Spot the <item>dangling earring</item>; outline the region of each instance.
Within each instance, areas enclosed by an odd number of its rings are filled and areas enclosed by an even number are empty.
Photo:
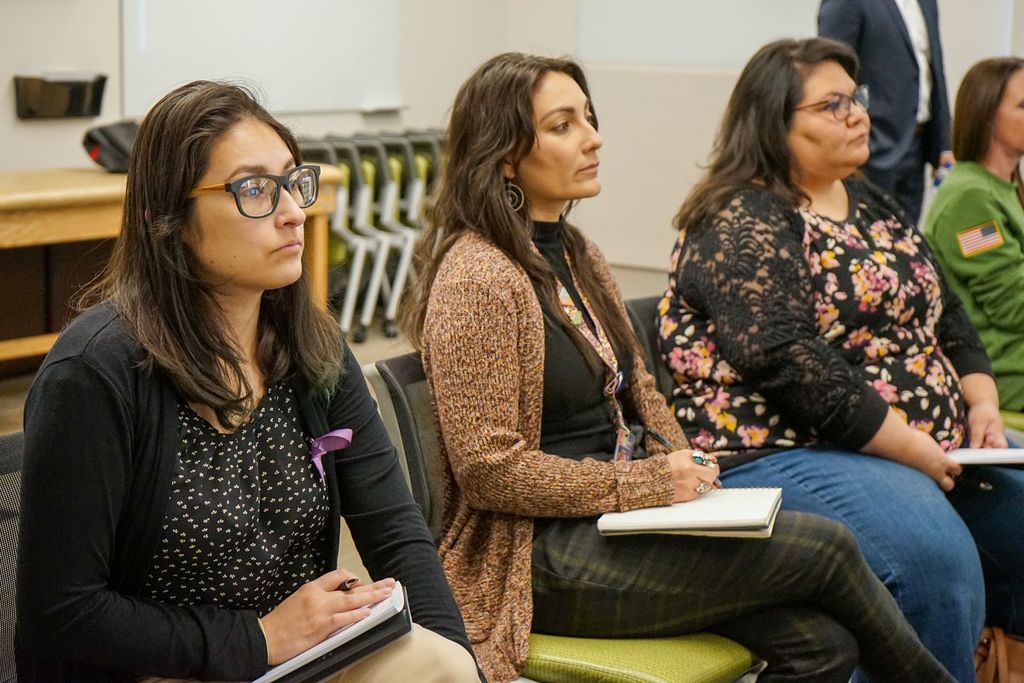
[[[510,179],[506,179],[505,186],[505,192],[506,198],[513,211],[519,211],[525,203],[525,196],[522,189]]]

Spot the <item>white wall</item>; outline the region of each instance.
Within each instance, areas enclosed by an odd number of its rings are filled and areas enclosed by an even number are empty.
[[[960,82],[971,65],[985,57],[1008,55],[1020,50],[1014,50],[1015,33],[1024,30],[1024,2],[1009,0],[972,0],[968,3],[961,0],[939,0],[940,25],[951,108]]]
[[[90,165],[81,144],[82,135],[91,126],[118,120],[122,115],[121,91],[120,0],[5,0],[0,28],[0,140],[5,141],[0,156],[0,170]],[[316,135],[334,131],[440,125],[457,86],[475,66],[504,43],[505,4],[467,0],[445,0],[426,2],[403,0],[403,88],[408,106],[402,112],[367,115],[351,112],[282,116],[298,132]],[[19,121],[16,117],[13,75],[34,75],[53,70],[95,71],[109,75],[100,118]],[[327,45],[314,49],[315,61],[322,65],[330,64],[331,48]],[[268,57],[281,58],[279,52],[269,48]],[[302,41],[300,37],[289,37],[288,45]],[[315,88],[315,73],[310,78],[310,86]]]
[[[1020,0],[1015,0],[1013,17],[1011,51],[1015,55],[1021,55],[1024,51],[1024,3]]]
[[[82,166],[90,163],[81,144],[82,135],[90,126],[116,120],[120,117],[120,93],[119,0],[5,0],[0,24],[0,158],[0,170],[40,168],[59,166]],[[108,74],[102,108],[102,116],[96,119],[86,118],[23,121],[16,118],[13,75],[32,76],[55,70],[91,71]]]
[[[658,269],[665,268],[673,236],[669,227],[672,215],[698,176],[738,69],[586,63],[605,142],[602,167],[603,193],[579,206],[575,218],[600,243],[613,263]],[[119,0],[5,0],[0,46],[0,170],[89,165],[79,140],[89,126],[121,118]],[[442,125],[457,87],[477,64],[493,53],[510,48],[553,55],[576,53],[579,42],[580,0],[403,0],[403,88],[406,107],[397,113],[366,115],[350,112],[282,117],[300,133],[350,132],[354,130]],[[967,67],[980,58],[1024,49],[1024,0],[939,0],[947,71],[952,93]],[[13,74],[29,75],[60,68],[105,72],[109,77],[101,118],[19,122],[15,116]],[[316,58],[325,65],[330,59],[330,47],[325,45]],[[731,35],[726,27],[720,28],[723,41]]]

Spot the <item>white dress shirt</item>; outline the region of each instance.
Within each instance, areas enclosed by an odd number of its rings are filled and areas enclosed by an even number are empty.
[[[911,40],[915,56],[919,69],[919,96],[916,120],[919,124],[927,122],[931,119],[930,105],[931,101],[931,78],[929,52],[929,41],[927,28],[921,8],[917,0],[894,0],[901,14]]]

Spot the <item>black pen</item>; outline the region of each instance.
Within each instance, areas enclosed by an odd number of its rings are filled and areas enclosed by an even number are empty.
[[[993,485],[988,481],[977,478],[973,472],[970,472],[968,468],[964,468],[960,474],[953,477],[957,485],[970,485],[983,492],[988,492],[993,490]]]
[[[666,448],[671,452],[678,450],[671,442],[658,432],[652,428],[649,427],[645,429],[649,435],[658,443]]]

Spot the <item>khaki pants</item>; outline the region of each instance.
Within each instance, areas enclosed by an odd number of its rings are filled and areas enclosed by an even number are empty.
[[[327,679],[327,683],[401,683],[405,681],[420,683],[476,683],[479,679],[474,660],[466,650],[457,644],[429,630],[414,624],[412,632],[400,638],[382,649],[347,667],[334,677]],[[139,683],[188,683],[180,679],[150,677],[141,679]]]

